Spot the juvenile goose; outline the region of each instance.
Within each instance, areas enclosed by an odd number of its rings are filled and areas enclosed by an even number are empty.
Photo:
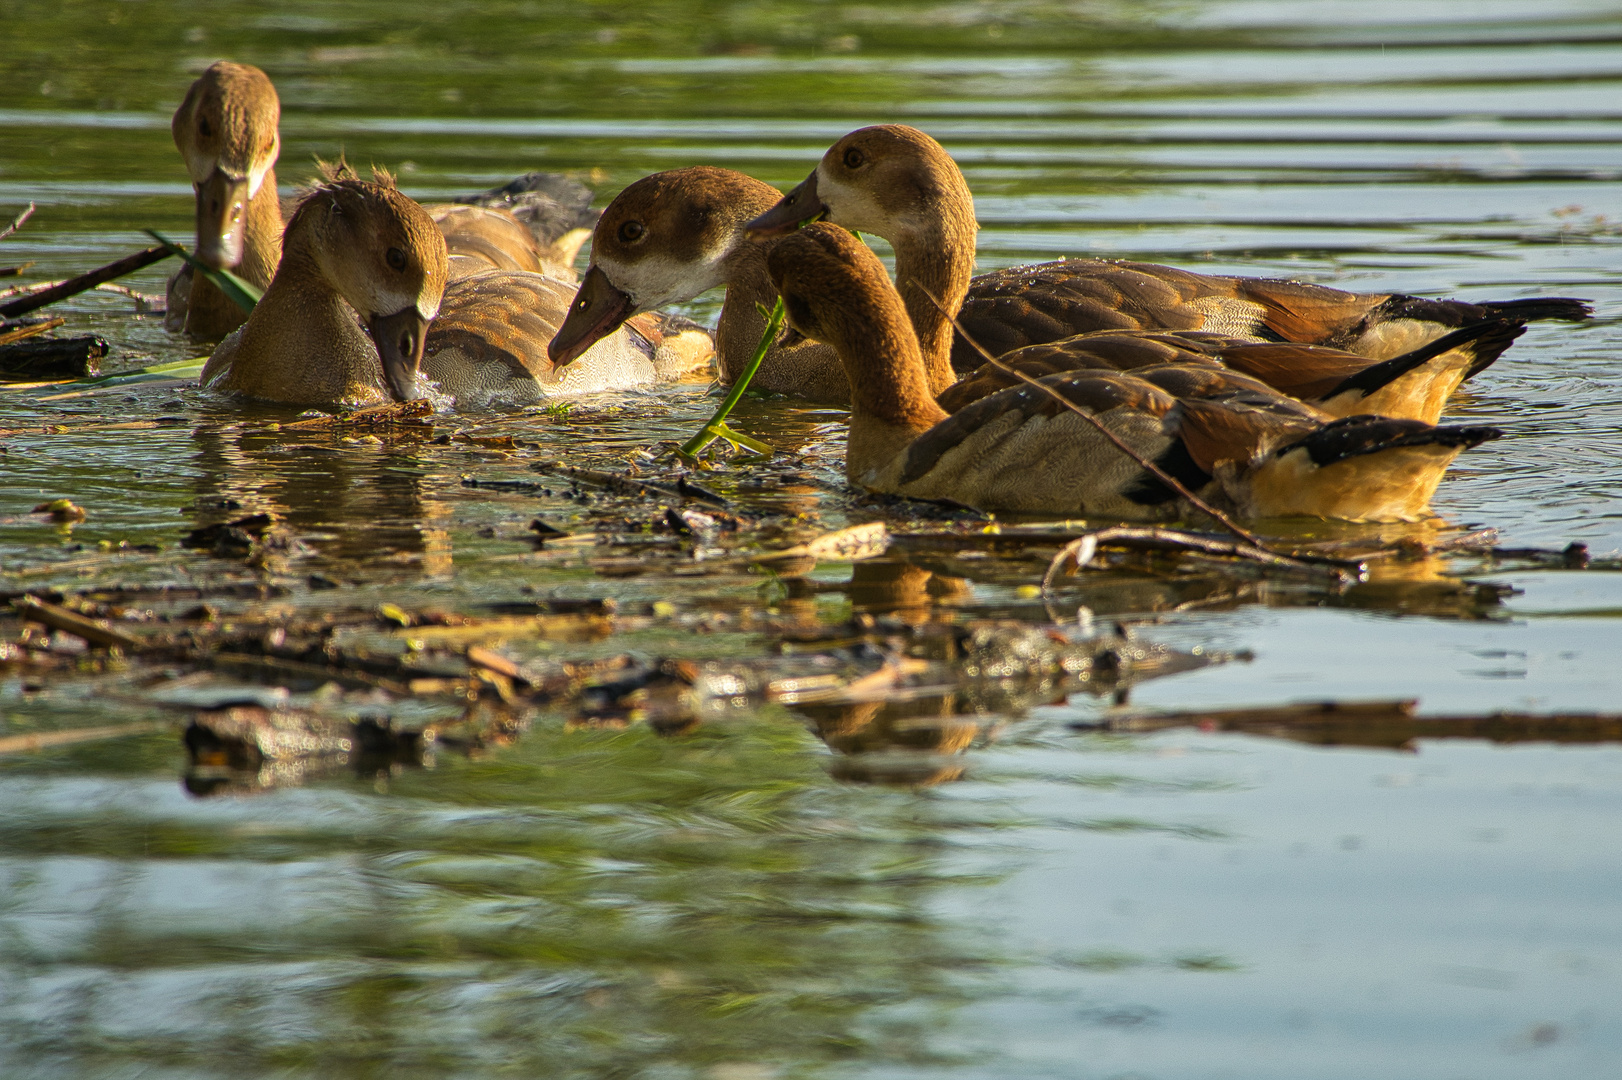
[[[278,263],[283,225],[274,169],[279,152],[279,99],[271,80],[257,67],[223,61],[211,65],[192,85],[172,120],[172,133],[196,189],[195,255],[210,267],[230,270],[262,288],[270,283]],[[474,205],[438,204],[428,210],[444,233],[455,278],[493,268],[540,272],[573,284],[572,260],[586,234],[577,224],[591,212],[578,204],[580,192],[590,202],[590,192],[577,183],[551,174],[531,173],[503,186],[467,198]],[[196,279],[187,265],[169,280],[166,328],[204,338],[220,338],[244,322],[247,313],[204,278]]]
[[[1583,320],[1592,312],[1581,300],[1540,298],[1477,304],[1390,294],[1357,294],[1300,282],[1206,275],[1146,263],[1069,259],[1058,262],[1005,269],[976,278],[958,315],[966,330],[993,355],[1096,330],[1200,330],[1256,340],[1330,346],[1381,361],[1407,354],[1462,326],[1494,319],[1520,323],[1544,319]],[[946,320],[925,292],[947,301],[972,274],[975,224],[972,200],[958,166],[933,138],[910,126],[884,125],[857,130],[835,143],[809,177],[769,212],[749,224],[751,235],[768,239],[819,215],[845,227],[879,235],[895,246],[898,285],[927,354]],[[959,372],[977,369],[982,358],[961,339],[952,346],[951,364]],[[1443,382],[1484,366],[1475,358],[1440,363]],[[1420,415],[1424,408],[1400,409],[1401,415]]]
[[[568,368],[552,363],[544,351],[569,300],[569,287],[534,273],[496,269],[449,282],[445,241],[424,209],[397,191],[386,172],[370,184],[332,169],[332,178],[312,188],[287,227],[282,262],[268,290],[240,332],[223,341],[203,370],[202,384],[262,399],[308,405],[371,404],[433,395],[418,373],[464,406],[498,399],[513,401],[638,385],[679,374],[696,353],[707,352],[708,337],[676,327],[652,340],[630,328],[615,333]]]
[[[949,417],[930,394],[921,352],[903,303],[873,252],[837,225],[813,224],[778,242],[768,256],[768,271],[784,299],[789,320],[802,334],[833,346],[851,382],[853,399],[846,469],[850,481],[875,491],[961,503],[981,509],[1046,514],[1166,519],[1188,514],[1178,497],[1076,414],[1029,385],[998,391]],[[1461,450],[1501,434],[1489,427],[1434,427],[1420,422],[1361,416],[1329,421],[1309,405],[1252,388],[1239,388],[1225,397],[1178,399],[1146,380],[1122,373],[1085,371],[1049,376],[1041,381],[1098,418],[1110,431],[1196,492],[1247,517],[1303,515],[1352,520],[1415,520],[1428,515],[1428,501],[1447,466]]]
[[[268,77],[256,67],[223,61],[211,65],[191,86],[172,120],[172,134],[195,187],[195,255],[208,266],[233,272],[261,288],[269,285],[280,255],[282,224],[274,168],[279,152],[279,99]],[[188,265],[169,280],[166,329],[217,339],[242,324],[247,314],[205,278],[193,275]]]
[[[202,371],[201,385],[267,400],[304,405],[369,405],[424,396],[417,377],[428,325],[439,311],[447,275],[445,243],[423,208],[399,193],[385,173],[372,183],[350,178],[329,180],[311,188],[285,229],[281,262],[264,295],[240,330],[221,342]]]
[[[766,271],[766,248],[746,240],[745,224],[777,203],[781,193],[761,182],[732,170],[702,166],[657,173],[628,185],[604,210],[592,233],[591,263],[549,351],[554,363],[567,363],[622,324],[627,318],[691,299],[720,284],[728,289],[715,334],[718,365],[723,382],[734,382],[751,357],[766,323],[756,305],[771,306],[776,296]],[[803,341],[773,343],[750,385],[763,391],[793,394],[819,403],[846,404],[850,388],[837,358],[826,345]]]

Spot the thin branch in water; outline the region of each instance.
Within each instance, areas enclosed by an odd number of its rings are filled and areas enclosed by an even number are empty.
[[[36,209],[36,204],[30,201],[27,207],[13,219],[9,225],[0,231],[0,240],[14,233],[26,222]]]
[[[1043,595],[1049,594],[1057,579],[1073,563],[1077,570],[1089,563],[1099,546],[1106,546],[1188,553],[1207,556],[1239,559],[1275,569],[1345,580],[1346,576],[1361,577],[1362,563],[1319,556],[1301,557],[1278,554],[1260,546],[1217,540],[1173,530],[1150,527],[1117,526],[1087,533],[1067,543],[1051,560],[1042,582]]]
[[[171,253],[166,247],[154,247],[134,254],[49,288],[36,291],[4,304],[0,304],[0,316],[9,317],[23,314],[73,296],[167,258]]]

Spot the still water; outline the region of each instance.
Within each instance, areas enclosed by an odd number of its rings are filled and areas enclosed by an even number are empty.
[[[1109,702],[1080,696],[978,719],[955,782],[919,787],[855,782],[802,716],[775,706],[676,738],[541,722],[511,746],[381,778],[337,772],[249,797],[188,796],[174,732],[0,759],[0,1071],[9,1077],[636,1077],[1559,1078],[1616,1074],[1622,1059],[1622,745],[1423,739],[1395,751],[1196,730],[1101,734]],[[1537,325],[1448,412],[1509,431],[1460,461],[1434,503],[1452,525],[1497,527],[1510,545],[1622,547],[1622,14],[1602,0],[1293,2],[428,4],[0,3],[0,217],[40,204],[0,261],[59,278],[146,245],[143,226],[188,235],[191,193],[166,129],[193,74],[218,57],[262,65],[281,91],[284,192],[322,155],[391,166],[422,200],[485,188],[533,167],[576,172],[606,198],[647,171],[702,162],[728,165],[788,187],[846,130],[890,119],[924,126],[958,158],[977,197],[982,269],[1067,254],[1118,254],[1202,268],[1465,298],[1585,296],[1600,313],[1591,325]],[[728,611],[777,604],[832,622],[868,605],[858,571],[826,563],[795,589],[751,575],[606,579],[582,564],[530,560],[523,525],[587,513],[562,496],[471,488],[462,481],[530,476],[523,460],[464,446],[319,445],[260,435],[241,422],[279,416],[184,389],[134,386],[83,398],[0,394],[0,560],[6,580],[70,587],[100,541],[161,545],[114,567],[119,581],[184,582],[209,560],[174,545],[222,497],[284,515],[349,602],[455,606],[520,594]],[[1079,586],[1062,597],[1104,615],[1157,617],[1139,632],[1171,645],[1253,656],[1133,687],[1133,706],[1184,709],[1341,699],[1418,699],[1421,713],[1615,711],[1622,698],[1622,580],[1614,574],[1444,563],[1327,598],[1263,589],[1180,609],[1154,591]],[[712,402],[694,386],[466,420],[483,433],[520,433],[548,456],[619,469],[636,449],[692,432]],[[1,735],[164,717],[136,695],[0,681]],[[64,306],[76,331],[102,333],[128,368],[198,355],[120,297],[90,293]],[[1042,569],[922,560],[960,613],[1047,619],[1025,589]],[[800,451],[812,475],[838,476],[840,416],[765,399],[744,404],[737,426]],[[761,643],[746,632],[697,637],[659,620],[615,646],[650,655],[749,656]],[[820,528],[874,516],[844,496],[824,493],[791,506]],[[64,494],[92,513],[69,537],[26,511]],[[177,418],[143,431],[88,430],[95,421]],[[126,282],[161,294],[162,266]]]

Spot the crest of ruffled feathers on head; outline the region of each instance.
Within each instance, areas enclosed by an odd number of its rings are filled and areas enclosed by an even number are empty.
[[[335,161],[327,161],[318,157],[314,158],[317,175],[298,188],[297,201],[300,206],[313,196],[344,182],[362,181],[361,177],[341,152]],[[398,190],[395,175],[385,168],[374,164],[371,168],[372,183],[387,189]]]

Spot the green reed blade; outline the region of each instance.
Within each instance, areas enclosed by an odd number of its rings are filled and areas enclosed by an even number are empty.
[[[146,229],[146,233],[171,252],[185,261],[197,272],[202,274],[243,310],[251,312],[263,295],[263,290],[229,271],[217,270],[202,263],[191,253],[154,230]]]
[[[736,445],[741,445],[757,453],[770,455],[776,452],[768,444],[733,432],[723,422],[743,395],[747,387],[781,328],[785,317],[784,301],[779,296],[768,316],[768,320],[755,353],[741,375],[735,382],[717,410],[693,438],[684,443],[677,451],[683,458],[694,458],[719,437]]]

